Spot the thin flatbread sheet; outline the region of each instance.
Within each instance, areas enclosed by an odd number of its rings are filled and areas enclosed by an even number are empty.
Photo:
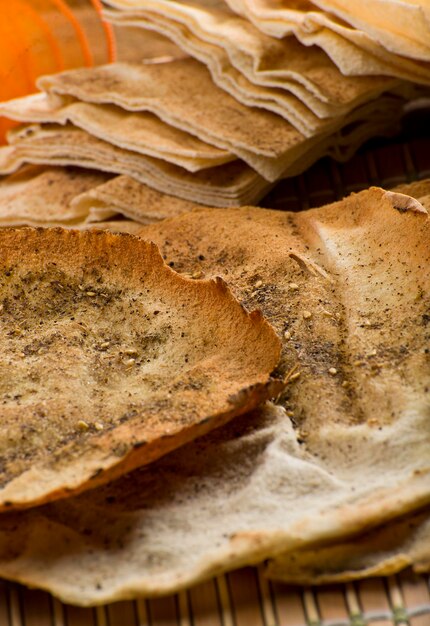
[[[144,32],[139,28],[130,27],[126,28],[118,28],[114,27],[115,38],[117,50],[116,58],[124,62],[152,62],[156,63],[167,58],[182,58],[187,55],[170,40],[154,32]]]
[[[118,147],[99,139],[72,125],[63,127],[55,125],[29,125],[9,132],[8,139],[11,144],[0,150],[0,172],[6,174],[14,171],[24,162],[57,165],[75,165],[128,175],[165,193],[210,206],[236,206],[250,200],[257,202],[277,179],[301,173],[321,156],[330,156],[339,161],[347,160],[370,137],[391,135],[398,131],[405,103],[400,97],[388,95],[353,112],[336,131],[322,134],[299,142],[284,153],[281,158],[261,156],[242,149],[236,149],[255,167],[255,171],[239,160],[192,174],[173,164]]]
[[[257,80],[248,74],[241,73],[230,61],[227,53],[224,48],[200,39],[195,33],[189,31],[185,25],[170,19],[164,14],[152,12],[145,9],[137,12],[105,11],[105,16],[113,25],[122,26],[135,25],[161,33],[174,41],[192,56],[207,66],[215,83],[241,103],[247,106],[261,108],[276,113],[291,123],[295,128],[308,135],[319,130],[325,118],[334,118],[347,113],[356,106],[375,97],[381,92],[395,88],[400,82],[394,78],[379,77],[377,81],[367,82],[353,92],[349,89],[342,90],[342,83],[346,78],[339,79],[337,87],[337,99],[316,89],[310,90],[302,83],[283,78],[282,85],[269,79]]]
[[[125,109],[136,111],[150,111],[167,123],[197,136],[203,141],[230,151],[242,150],[260,155],[278,157],[303,139],[303,135],[279,116],[270,112],[246,107],[214,84],[210,74],[202,64],[193,59],[184,59],[157,65],[131,64],[117,63],[99,67],[78,69],[40,78],[37,85],[51,94],[75,97],[83,101],[99,103],[113,103]]]
[[[143,3],[133,0],[108,0],[110,4],[122,13],[126,18],[129,10],[134,17],[145,16],[147,12],[158,15],[166,21],[179,23],[187,28],[191,36],[195,36],[204,42],[223,48],[228,56],[229,62],[252,83],[289,90],[297,82],[317,97],[336,105],[349,103],[350,107],[387,89],[392,79],[382,76],[362,76],[352,77],[344,76],[324,51],[316,46],[309,48],[303,45],[293,36],[278,40],[264,34],[248,21],[233,13],[224,2],[199,3],[188,0],[183,1],[147,0]],[[196,51],[183,48],[192,55]],[[186,38],[181,43],[182,47],[186,46]]]
[[[186,27],[180,23],[170,20],[164,15],[147,11],[125,12],[111,10],[105,12],[105,18],[113,25],[120,27],[126,27],[131,24],[144,29],[144,32],[157,32],[169,37],[196,59],[208,67],[215,84],[245,106],[261,108],[281,116],[304,134],[309,134],[318,130],[322,123],[319,117],[333,117],[336,113],[341,114],[347,110],[345,106],[339,104],[335,114],[333,106],[326,104],[309,92],[300,84],[292,82],[290,91],[266,86],[253,83],[230,63],[228,56],[223,48],[202,40],[188,31]]]
[[[226,0],[230,7],[236,12],[250,20],[259,30],[273,37],[282,38],[294,34],[303,45],[310,46],[315,45],[323,49],[344,75],[350,76],[359,75],[384,75],[429,84],[429,68],[426,62],[405,57],[388,50],[364,31],[350,26],[334,15],[320,10],[314,5],[304,0],[289,2],[287,7],[282,0]]]
[[[354,27],[361,29],[383,45],[388,50],[404,56],[426,61],[430,61],[430,47],[429,43],[430,27],[430,6],[427,1],[413,0],[373,0],[369,2],[364,2],[345,0],[312,0],[314,4],[326,11],[333,13]]]
[[[0,114],[11,119],[27,123],[52,123],[65,124],[69,122],[100,139],[122,148],[171,162],[192,172],[226,163],[235,159],[234,155],[210,145],[187,133],[167,124],[151,113],[146,112],[132,113],[114,105],[79,102],[67,102],[63,106],[43,93],[39,93],[13,100],[0,104]]]
[[[430,178],[420,180],[410,183],[406,183],[395,186],[392,190],[401,193],[408,195],[420,200],[420,201],[430,195]]]
[[[424,511],[416,515],[398,520],[343,543],[280,555],[268,563],[267,572],[268,577],[298,584],[324,584],[382,575],[389,575],[411,566],[417,571],[430,571],[430,520],[428,511]],[[430,211],[430,179],[424,179],[412,183],[397,185],[393,191],[411,196],[417,199],[426,209]]]
[[[192,174],[181,168],[167,162],[122,149],[96,138],[82,130],[69,125],[64,127],[55,125],[31,125],[13,131],[8,135],[12,145],[0,147],[0,173],[7,174],[14,172],[24,163],[35,163],[62,166],[76,166],[127,175],[162,192],[195,202],[212,206],[234,206],[248,202],[257,202],[272,186],[242,161],[237,161]]]
[[[424,269],[429,261],[430,219],[421,205],[405,196],[373,188],[326,207],[298,213],[249,208],[225,210],[220,220],[218,211],[201,209],[142,229],[142,234],[158,243],[167,261],[180,272],[225,276],[245,307],[259,307],[283,336],[283,351],[280,368],[289,382],[279,404],[232,421],[229,425],[108,486],[45,507],[0,519],[0,575],[49,590],[66,601],[78,604],[96,604],[144,594],[158,595],[176,590],[218,573],[286,552],[348,537],[430,503],[429,431],[429,329],[430,277]]]
[[[181,199],[155,190],[127,176],[123,175],[115,177],[110,181],[78,196],[73,201],[73,206],[76,206],[77,210],[86,213],[90,213],[95,210],[109,210],[123,215],[139,223],[149,223],[176,216],[197,208],[202,208],[202,205]]]
[[[330,144],[332,135],[343,127],[361,121],[376,122],[386,128],[401,116],[404,101],[402,97],[388,95],[357,108],[347,116],[328,123],[323,132],[307,138],[284,119],[267,111],[247,108],[214,84],[205,67],[191,58],[156,66],[114,64],[97,68],[75,70],[39,79],[39,86],[51,93],[75,97],[81,100],[100,103],[109,102],[124,108],[151,111],[169,124],[195,135],[200,139],[229,152],[242,159],[268,181],[273,182],[287,173],[293,175],[296,162],[311,152],[318,158],[324,154],[326,148],[316,147],[319,142],[326,141]]]
[[[331,584],[371,577],[392,575],[408,567],[412,567],[418,573],[430,572],[430,516],[428,510],[374,529],[363,535],[338,544],[290,553],[269,561],[265,572],[269,578],[301,585]]]
[[[253,407],[276,391],[269,376],[279,360],[280,342],[272,328],[258,312],[246,313],[221,280],[195,281],[181,277],[165,265],[155,245],[135,237],[99,231],[82,232],[58,229],[5,229],[0,232],[1,299],[0,322],[3,327],[1,357],[2,428],[0,438],[1,462],[0,509],[25,507],[78,492],[106,482],[155,459]]]
[[[108,207],[88,208],[72,204],[73,199],[106,182],[110,177],[107,173],[75,168],[45,167],[39,166],[28,166],[20,169],[14,174],[0,180],[0,226],[15,226],[19,225],[42,226],[66,226],[78,225],[86,222],[107,219],[117,212]]]
[[[107,230],[116,233],[126,233],[134,235],[137,235],[140,231],[142,227],[142,223],[138,222],[128,219],[123,219],[119,218],[114,220],[100,222],[96,223],[87,223],[80,227],[80,229],[85,230],[96,230],[94,229],[103,230]]]

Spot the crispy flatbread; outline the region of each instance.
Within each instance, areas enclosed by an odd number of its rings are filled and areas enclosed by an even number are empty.
[[[290,553],[269,561],[265,572],[269,578],[302,585],[329,584],[371,577],[392,575],[410,566],[418,573],[430,572],[430,516],[427,510],[372,530],[365,534],[333,546],[321,547]]]
[[[268,563],[267,573],[269,577],[298,584],[321,584],[395,573],[409,566],[413,566],[419,572],[430,566],[430,529],[428,512],[423,512],[378,528],[344,543],[281,555]],[[430,178],[411,183],[397,185],[393,191],[415,197],[426,208],[430,211]],[[414,201],[406,196],[402,201],[405,208]]]
[[[85,230],[107,230],[116,233],[127,233],[135,235],[139,233],[142,227],[142,223],[138,222],[128,219],[118,219],[94,223],[87,223],[81,226],[80,229]]]
[[[294,88],[294,83],[301,85],[311,93],[322,100],[336,105],[348,103],[350,108],[359,103],[388,88],[393,81],[388,77],[362,76],[352,77],[344,76],[324,51],[316,46],[309,48],[301,44],[296,38],[291,36],[278,40],[264,34],[248,21],[233,13],[224,1],[206,3],[189,0],[146,0],[144,4],[134,0],[109,0],[109,4],[119,10],[125,17],[129,14],[136,18],[143,17],[143,23],[150,13],[157,15],[166,23],[178,22],[189,30],[189,36],[184,37],[180,44],[186,51],[193,55],[199,51],[194,47],[187,49],[187,40],[196,37],[203,42],[199,47],[203,48],[206,42],[225,50],[230,64],[252,83],[289,90]],[[112,15],[108,10],[105,14],[111,19]],[[128,19],[127,24],[133,24],[132,20]]]
[[[218,211],[198,210],[142,229],[142,234],[158,242],[168,262],[179,271],[225,276],[246,307],[259,306],[285,338],[280,368],[289,383],[278,405],[236,419],[227,426],[106,487],[38,509],[0,519],[0,575],[49,590],[66,601],[81,604],[95,604],[139,595],[171,592],[219,572],[286,552],[348,537],[428,504],[430,500],[428,319],[430,287],[427,271],[430,231],[429,215],[417,200],[405,208],[405,197],[374,188],[329,206],[297,214],[253,208],[226,209],[220,221]],[[56,554],[51,550],[55,535]]]
[[[112,10],[105,12],[106,19],[119,28],[126,27],[130,24],[143,28],[145,32],[157,32],[169,37],[190,54],[209,68],[214,83],[245,106],[262,108],[277,114],[289,121],[294,127],[305,134],[309,134],[318,130],[322,122],[319,118],[325,118],[346,113],[348,106],[338,103],[335,108],[332,104],[323,101],[301,84],[291,81],[288,90],[254,83],[230,63],[228,56],[223,48],[202,40],[180,23],[168,19],[165,14],[153,13],[147,10],[136,12],[124,12]]]
[[[142,32],[142,29],[130,27],[128,28],[114,28],[116,45],[117,49],[117,58],[124,62],[158,62],[162,59],[171,58],[182,58],[187,55],[172,42],[168,39],[154,32]]]
[[[111,210],[143,224],[154,222],[179,215],[197,208],[203,208],[199,204],[182,200],[157,191],[127,176],[117,176],[106,183],[98,186],[74,198],[72,203],[81,212],[88,214],[95,210]],[[420,201],[422,205],[430,211],[430,178],[425,180],[396,186],[394,191],[412,196]]]
[[[40,86],[52,93],[75,97],[81,100],[102,103],[113,103],[123,108],[149,111],[157,115],[166,122],[242,159],[268,181],[273,182],[285,175],[293,175],[304,169],[299,160],[304,159],[307,167],[311,153],[315,160],[327,152],[339,139],[332,135],[345,127],[360,123],[365,127],[367,123],[376,125],[385,130],[395,124],[402,112],[404,101],[403,97],[386,94],[379,100],[370,102],[357,108],[347,116],[328,123],[323,132],[307,138],[284,119],[267,111],[247,108],[215,85],[205,67],[191,58],[155,66],[116,64],[97,68],[76,70],[40,79]],[[196,94],[195,98],[190,99],[190,93]],[[372,127],[371,132],[381,132]]]
[[[0,149],[0,173],[6,174],[14,172],[22,163],[40,163],[52,165],[76,165],[121,174],[126,174],[165,193],[210,206],[236,206],[251,201],[258,202],[279,177],[293,176],[303,171],[319,158],[325,155],[331,156],[339,161],[347,160],[369,137],[391,135],[398,130],[404,102],[401,98],[386,95],[375,104],[366,105],[366,110],[356,110],[344,121],[345,125],[337,131],[302,140],[285,152],[283,158],[263,157],[241,149],[236,151],[247,155],[247,159],[260,171],[264,173],[264,177],[241,161],[236,161],[192,174],[173,164],[114,146],[71,125],[63,127],[56,125],[32,125],[10,131],[8,138],[12,145]]]
[[[294,34],[302,44],[309,46],[316,45],[324,50],[344,75],[387,75],[417,82],[429,83],[429,68],[425,62],[408,58],[389,51],[364,31],[350,26],[334,15],[321,10],[310,2],[303,0],[288,3],[288,8],[282,0],[226,0],[232,9],[248,19],[260,30],[269,35],[280,38]]]
[[[12,119],[28,123],[54,123],[65,124],[69,122],[95,136],[116,146],[167,161],[183,167],[192,172],[211,167],[234,160],[236,156],[208,144],[189,134],[167,124],[151,113],[132,113],[111,104],[98,105],[82,102],[67,103],[62,106],[51,99],[44,93],[27,96],[0,104],[0,114]]]
[[[425,202],[430,195],[430,178],[425,178],[427,179],[419,180],[414,182],[397,185],[392,190],[400,193],[411,196],[417,199],[424,205]],[[426,206],[425,208],[429,209],[430,207]]]
[[[404,56],[426,61],[430,61],[430,47],[429,43],[430,27],[430,8],[427,2],[416,0],[374,0],[370,3],[365,3],[355,0],[351,2],[347,0],[312,0],[314,4],[323,9],[336,15],[356,28],[361,28],[390,51]]]
[[[42,226],[68,226],[78,225],[86,222],[107,219],[117,212],[106,206],[90,208],[71,204],[74,198],[106,182],[111,177],[106,173],[76,168],[43,167],[39,166],[26,166],[11,175],[0,180],[0,226],[15,226],[19,225]]]
[[[97,138],[74,126],[44,125],[31,125],[10,132],[8,137],[12,145],[0,147],[0,174],[8,174],[14,172],[24,163],[35,163],[62,166],[76,166],[127,175],[162,192],[195,202],[212,206],[234,206],[248,202],[257,202],[272,185],[242,161],[236,161],[192,174],[179,167],[164,161],[119,148]],[[373,128],[366,129],[368,133],[372,132]]]
[[[180,445],[258,404],[273,392],[268,377],[279,359],[280,343],[274,331],[259,313],[246,313],[229,292],[221,280],[197,282],[180,277],[165,265],[155,245],[127,235],[47,229],[1,230],[1,322],[3,326],[2,367],[1,508],[29,506],[101,484],[140,465],[148,463]]]
[[[259,172],[270,170],[287,154],[291,156],[300,150],[305,138],[296,128],[277,115],[267,111],[248,108],[214,84],[209,73],[203,65],[192,58],[158,65],[118,64],[63,73],[39,79],[39,86],[52,93],[75,97],[81,100],[100,103],[109,102],[126,109],[151,111],[168,124],[197,136],[202,140],[238,156]],[[332,132],[333,128],[331,122],[326,129],[327,133]],[[280,163],[277,169],[282,168],[284,164]]]
[[[90,214],[95,210],[110,210],[123,215],[141,224],[154,222],[188,212],[196,208],[202,208],[202,205],[159,192],[127,176],[123,175],[115,177],[107,183],[99,186],[74,198],[73,203],[77,210]]]

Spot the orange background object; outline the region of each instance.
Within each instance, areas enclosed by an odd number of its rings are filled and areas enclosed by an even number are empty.
[[[101,7],[100,0],[8,0],[0,7],[0,102],[35,92],[35,81],[39,76],[81,66],[89,66],[113,61],[115,57],[115,41],[111,27],[101,20]],[[0,143],[4,141],[5,134],[15,123],[0,117]]]

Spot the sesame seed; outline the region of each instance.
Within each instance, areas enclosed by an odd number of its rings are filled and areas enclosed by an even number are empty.
[[[312,313],[311,312],[306,310],[306,311],[303,312],[303,318],[306,319],[310,319],[312,317]]]
[[[289,379],[291,381],[297,380],[301,375],[301,371],[297,372],[291,375]]]
[[[195,272],[190,276],[194,279],[198,279],[202,278],[203,274],[204,273],[200,270]]]
[[[104,342],[100,345],[101,350],[102,349],[106,349],[110,346],[110,342],[108,341]]]
[[[294,283],[289,283],[289,289],[294,290],[298,290],[299,288],[298,284]]]
[[[291,332],[287,330],[284,334],[284,338],[287,340],[291,339]]]
[[[328,373],[333,376],[337,374],[338,373],[336,368],[332,367],[330,369],[329,367]]]
[[[137,350],[132,348],[129,348],[124,350],[124,353],[131,356],[136,355],[137,355]]]
[[[77,424],[79,430],[84,431],[85,431],[89,429],[89,425],[84,421],[83,420],[79,420]]]
[[[260,288],[263,284],[262,280],[258,280],[255,284],[255,288]]]
[[[103,424],[99,422],[95,422],[94,426],[97,431],[102,431],[104,429],[104,425]]]
[[[87,296],[92,297],[96,296],[96,293],[92,291],[87,291],[86,294]]]
[[[124,365],[129,366],[131,366],[135,364],[135,359],[131,358],[129,359],[127,359],[123,360]]]

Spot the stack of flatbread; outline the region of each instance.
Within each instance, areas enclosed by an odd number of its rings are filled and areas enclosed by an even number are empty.
[[[388,44],[395,35],[378,38],[378,28],[367,28],[367,11],[357,11],[357,24],[349,25],[341,9],[330,12],[303,4],[299,8],[284,10],[264,1],[232,1],[231,6],[222,0],[110,0],[104,16],[117,27],[152,32],[162,39],[156,44],[159,56],[136,59],[99,67],[73,70],[39,79],[40,93],[0,105],[0,114],[26,124],[10,134],[9,145],[0,151],[0,174],[14,173],[23,164],[82,167],[130,177],[142,185],[189,202],[218,207],[257,203],[279,179],[300,173],[321,156],[326,155],[345,161],[367,138],[396,132],[406,104],[427,93],[430,82],[430,61],[423,40],[427,18],[415,16],[417,41],[411,40],[409,56],[405,51],[407,39],[393,51]],[[270,21],[278,25],[275,35],[265,32],[266,17],[260,21],[260,10],[267,9]],[[318,33],[314,41],[308,32]]]
[[[296,583],[320,583],[395,572],[410,565],[420,572],[430,570],[430,386],[429,321],[430,181],[424,181],[392,191],[371,188],[321,208],[293,213],[250,207],[224,209],[199,208],[140,228],[139,236],[58,229],[3,229],[0,234],[2,352],[2,399],[0,519],[0,576],[50,591],[67,602],[83,605],[172,592],[229,569],[265,561],[267,576]]]
[[[322,0],[289,3],[265,0],[110,0],[105,16],[118,27],[155,31],[156,53],[105,66],[73,70],[39,79],[40,93],[0,104],[0,113],[20,122],[0,153],[0,281],[0,415],[0,576],[50,591],[66,602],[84,605],[172,592],[242,565],[263,563],[268,577],[298,584],[333,582],[396,572],[411,565],[418,572],[430,571],[430,180],[389,190],[373,187],[326,206],[297,213],[237,205],[256,203],[280,178],[298,173],[324,154],[346,160],[366,138],[394,130],[405,106],[425,93],[430,77],[428,10],[414,1],[374,0],[371,11],[362,3]]]

